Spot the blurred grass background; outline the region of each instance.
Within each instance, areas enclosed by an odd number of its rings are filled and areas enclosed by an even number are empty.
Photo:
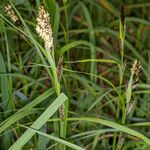
[[[88,117],[101,118],[121,125],[122,111],[117,118],[118,98],[119,93],[125,104],[126,87],[130,78],[130,69],[135,59],[138,59],[142,65],[139,82],[136,89],[132,93],[136,98],[136,103],[127,120],[126,125],[147,137],[150,137],[150,71],[150,2],[147,0],[128,0],[124,1],[125,7],[125,19],[126,29],[124,53],[124,62],[125,68],[122,85],[120,87],[120,72],[118,68],[120,64],[119,32],[119,15],[121,6],[123,1],[117,0],[30,0],[12,0],[11,2],[18,12],[22,19],[19,24],[14,24],[4,10],[8,0],[0,0],[0,94],[0,145],[1,149],[7,149],[24,133],[25,129],[21,125],[30,126],[38,118],[57,97],[54,91],[52,81],[47,71],[50,67],[45,58],[36,46],[34,39],[42,46],[43,42],[38,36],[35,30],[38,8],[42,3],[50,15],[53,32],[55,60],[57,65],[59,56],[63,54],[64,60],[64,69],[61,84],[61,91],[65,93],[68,98],[68,119],[73,118]],[[80,146],[80,147],[91,150],[106,149],[116,149],[117,142],[115,141],[114,132],[119,133],[118,129],[94,122],[83,122],[77,119],[69,123],[65,132],[66,136],[65,140]],[[57,144],[38,133],[33,136],[24,147],[23,149],[54,149],[64,149],[67,147],[56,147]],[[144,142],[136,135],[125,134],[126,139],[122,149],[129,149],[146,150],[150,149],[149,145]],[[53,122],[59,121],[55,118],[50,120],[39,130],[43,133],[54,135]],[[20,110],[26,105],[30,107],[25,107],[24,111]],[[33,100],[35,101],[34,105],[30,105]],[[117,139],[120,134],[116,134]],[[16,114],[17,110],[21,113]],[[122,107],[120,103],[120,111]]]

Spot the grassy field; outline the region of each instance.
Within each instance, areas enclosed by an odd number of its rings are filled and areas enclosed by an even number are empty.
[[[118,0],[18,0],[0,0],[0,149],[3,150],[46,150],[50,149],[59,150],[70,150],[72,149],[81,150],[150,150],[150,10],[150,2],[147,0],[128,0],[124,1]]]

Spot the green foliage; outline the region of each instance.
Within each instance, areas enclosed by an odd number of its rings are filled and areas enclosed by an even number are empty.
[[[149,123],[150,116],[150,53],[150,40],[149,36],[150,30],[149,11],[150,3],[145,0],[131,1],[127,0],[125,4],[125,12],[120,10],[121,6],[121,1],[95,0],[34,0],[11,0],[10,3],[14,12],[19,18],[19,22],[14,23],[6,12],[5,7],[8,1],[0,0],[0,99],[0,149],[54,149],[58,150],[73,149],[85,149],[89,150],[110,149],[116,150],[121,142],[119,138],[120,132],[124,137],[124,141],[121,149],[149,149],[150,141],[150,121]],[[50,52],[45,50],[43,41],[36,32],[36,20],[38,12],[38,8],[42,4],[50,17],[50,22],[52,26],[53,36],[54,51]],[[139,60],[142,64],[142,68],[139,74],[139,80],[136,84],[130,70],[135,59]],[[58,60],[61,55],[64,59],[63,68],[63,73],[61,81],[57,77]],[[127,112],[131,107],[129,105],[134,96],[136,100],[131,111],[128,116]]]

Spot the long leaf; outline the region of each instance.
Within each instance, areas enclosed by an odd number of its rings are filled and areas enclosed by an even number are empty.
[[[56,141],[69,147],[77,150],[84,150],[84,148],[78,146],[69,142],[64,140],[57,137],[52,136],[48,134],[44,133],[40,131],[38,131],[32,128],[27,127],[23,125],[19,125],[21,126],[25,128],[26,128],[32,132],[33,131],[43,136]]]
[[[150,139],[142,134],[134,130],[127,127],[114,122],[102,119],[93,118],[89,118],[83,117],[85,118],[69,118],[66,120],[71,121],[76,121],[74,120],[83,121],[92,122],[104,125],[110,127],[114,128],[129,134],[137,137],[141,139],[146,142],[146,143],[150,145]]]
[[[49,118],[53,116],[51,115],[55,115],[54,114],[58,109],[67,99],[66,95],[62,93],[61,93],[49,107],[43,112],[40,116],[31,126],[31,128],[33,128],[37,130],[39,130],[46,122],[46,120],[47,122]],[[30,139],[36,132],[36,131],[28,129],[29,130],[26,130],[24,134],[8,149],[10,150],[20,150]]]

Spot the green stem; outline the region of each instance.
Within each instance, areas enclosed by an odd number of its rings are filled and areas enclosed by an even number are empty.
[[[60,84],[58,80],[57,74],[57,70],[54,60],[53,60],[50,52],[49,51],[45,51],[48,52],[46,54],[48,55],[46,55],[49,62],[51,66],[53,78],[53,83],[57,96],[61,95],[60,94]]]
[[[10,54],[9,47],[8,42],[9,44],[7,37],[6,29],[4,27],[5,31],[4,29],[5,40],[6,46],[7,56],[8,68],[8,72],[11,72],[11,67]],[[15,106],[14,102],[13,97],[11,94],[12,86],[12,79],[9,75],[8,79],[9,81],[9,90],[10,98],[9,96],[10,100],[10,108],[12,108],[12,110],[15,110]]]
[[[119,89],[120,96],[121,95],[122,91],[121,87],[122,87],[124,72],[123,73],[124,65],[124,40],[125,36],[124,25],[122,21],[121,15],[120,14],[119,25],[119,32],[120,52],[121,57],[120,64],[119,74],[120,78]],[[121,103],[119,102],[122,102],[122,118],[122,122],[125,122],[126,115],[125,110],[125,106],[124,101],[122,101],[122,98],[121,100],[119,96],[117,106],[117,114],[116,118],[118,122],[119,120],[120,108]],[[113,150],[117,149],[116,148],[116,143],[117,133],[114,133],[113,148]]]

